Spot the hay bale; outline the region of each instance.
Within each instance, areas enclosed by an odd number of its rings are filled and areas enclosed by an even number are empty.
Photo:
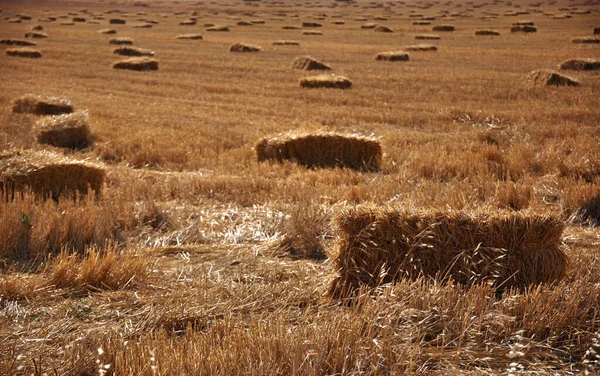
[[[154,56],[155,52],[148,49],[127,46],[125,47],[121,47],[117,48],[112,52],[115,54],[126,56]]]
[[[28,94],[14,101],[12,109],[13,113],[23,113],[39,115],[55,115],[68,114],[73,112],[74,108],[70,100],[63,97],[52,97],[30,94]]]
[[[537,32],[537,28],[535,26],[523,25],[515,25],[511,27],[511,31],[512,33],[516,32],[520,32],[529,33]]]
[[[0,39],[0,44],[8,45],[23,46],[35,46],[36,44],[35,42],[22,40],[14,39],[2,39],[1,41]]]
[[[432,28],[433,31],[435,31],[450,32],[455,30],[455,27],[452,25],[437,25]]]
[[[429,21],[415,21],[411,24],[414,26],[426,26],[431,25],[431,22]]]
[[[112,38],[109,40],[109,44],[120,45],[133,45],[133,41],[131,38],[123,37],[118,37],[116,38]]]
[[[592,37],[577,37],[572,39],[572,43],[577,44],[600,44],[600,38]]]
[[[77,193],[86,194],[93,192],[98,196],[100,196],[106,173],[102,167],[85,161],[78,160],[48,151],[36,151],[28,150],[18,151],[13,150],[0,153],[0,189],[11,198],[17,192],[21,192],[28,189],[44,198],[52,198],[56,200],[64,196],[74,197]]]
[[[26,33],[25,34],[25,38],[35,38],[37,39],[46,38],[48,37],[47,34],[39,32],[28,32]]]
[[[525,288],[530,285],[559,281],[565,274],[568,259],[562,247],[562,235],[565,225],[558,218],[516,212],[493,214],[484,214],[460,212],[402,211],[389,208],[360,207],[343,211],[334,222],[340,232],[332,257],[338,276],[331,282],[328,295],[335,298],[351,297],[361,286],[374,287],[408,278],[413,279],[423,276],[444,281],[450,278],[459,284],[469,285],[486,282],[502,288]]]
[[[301,44],[297,41],[285,40],[280,40],[273,42],[273,45],[286,46],[298,46]]]
[[[528,81],[531,86],[579,86],[580,84],[577,80],[554,71],[546,69],[542,69],[531,72],[528,77]]]
[[[249,22],[245,21],[241,21],[237,22],[237,25],[240,26],[253,26],[253,24]]]
[[[43,54],[39,50],[27,47],[18,47],[20,48],[15,48],[7,49],[5,52],[7,56],[19,57],[32,58],[41,58]]]
[[[211,32],[226,32],[230,31],[228,27],[226,26],[213,26],[212,27],[208,27],[204,30],[206,31]]]
[[[87,21],[86,18],[82,17],[73,17],[72,22],[78,22],[83,23]]]
[[[114,29],[101,29],[103,30],[99,30],[98,33],[103,34],[112,35],[117,33],[118,32]]]
[[[302,22],[302,27],[308,27],[313,28],[318,27],[322,27],[322,24],[314,22]]]
[[[332,21],[331,24],[336,25],[345,25],[346,23],[345,21],[339,20],[335,20],[337,21]]]
[[[431,34],[421,34],[419,35],[415,35],[415,40],[437,40],[441,39],[439,35]]]
[[[324,34],[320,31],[314,30],[306,30],[308,31],[303,31],[303,35],[305,35],[320,36]]]
[[[309,71],[312,70],[331,70],[330,66],[319,61],[309,56],[302,56],[297,58],[291,63],[291,68],[296,69],[300,69]]]
[[[351,135],[345,135],[324,133],[316,134],[295,134],[263,139],[256,146],[257,157],[259,162],[270,160],[280,162],[288,160],[310,168],[323,167],[331,168],[342,167],[367,171],[377,171],[381,169],[382,159],[382,151],[380,143],[375,139]]]
[[[586,224],[592,226],[600,226],[600,196],[596,196],[591,199],[583,204],[571,217],[570,219],[573,223]]]
[[[72,26],[76,24],[72,22],[62,22],[60,23],[59,24],[59,25],[66,26]]]
[[[203,40],[203,36],[200,34],[184,34],[176,36],[176,39],[193,40]]]
[[[572,59],[564,62],[560,64],[560,69],[569,70],[578,70],[576,71],[585,70],[600,70],[600,60],[588,59]]]
[[[121,69],[139,71],[151,71],[158,70],[158,61],[147,57],[134,57],[117,62],[112,65],[113,69]]]
[[[405,50],[408,51],[426,52],[429,51],[436,51],[438,50],[437,46],[433,45],[425,44],[417,44],[419,45],[414,45],[406,47]]]
[[[594,28],[593,34],[596,35],[600,35],[600,27],[596,27],[598,28]]]
[[[93,138],[89,127],[87,111],[82,112],[60,115],[49,116],[43,118],[36,123],[36,127],[37,139],[39,143],[51,145],[57,147],[76,149],[83,149],[93,145]]]
[[[352,82],[348,78],[341,76],[323,74],[322,75],[300,78],[300,86],[304,88],[326,88],[347,89],[351,88]]]
[[[377,27],[378,25],[375,23],[367,23],[362,25],[361,24],[361,29],[373,29]]]
[[[229,49],[229,52],[238,52],[242,53],[251,52],[259,52],[263,49],[259,46],[249,44],[241,43],[237,43],[232,45],[231,45]]]
[[[197,21],[195,19],[191,19],[189,20],[185,20],[180,22],[179,25],[184,26],[193,26],[197,24]]]
[[[479,36],[499,36],[501,35],[500,32],[493,30],[476,30],[474,34],[474,35]]]
[[[153,26],[153,24],[149,23],[144,23],[142,24],[134,25],[133,28],[142,28],[146,29],[154,27]]]
[[[32,29],[29,30],[36,31],[43,31],[44,29],[45,28],[41,25],[37,25],[30,28]]]
[[[388,33],[392,33],[394,32],[391,28],[384,26],[378,26],[373,29],[375,33],[376,32]]]
[[[409,54],[403,51],[392,51],[388,52],[382,52],[377,54],[375,60],[380,61],[409,61]]]
[[[512,24],[512,26],[535,26],[534,22],[532,21],[520,21]]]
[[[118,19],[114,18],[109,20],[109,24],[120,25],[126,24],[126,21],[122,19]]]
[[[297,26],[288,25],[286,25],[282,27],[282,29],[287,30],[297,30],[301,28]]]

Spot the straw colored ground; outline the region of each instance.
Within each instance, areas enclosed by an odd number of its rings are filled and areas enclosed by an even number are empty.
[[[574,1],[412,2],[270,1],[76,1],[0,1],[0,39],[21,39],[38,23],[49,37],[34,40],[43,57],[30,59],[0,54],[0,149],[48,149],[106,163],[107,182],[102,196],[41,202],[30,195],[0,201],[0,374],[230,375],[545,374],[596,373],[600,347],[598,307],[600,303],[599,230],[569,222],[564,239],[570,259],[566,277],[560,284],[495,295],[491,287],[442,285],[423,279],[382,288],[375,295],[366,291],[351,307],[324,298],[332,274],[331,261],[323,260],[336,235],[330,221],[342,208],[361,203],[433,210],[518,210],[555,215],[566,221],[585,203],[600,193],[599,125],[600,121],[600,79],[598,71],[563,71],[581,83],[579,87],[531,87],[526,80],[532,70],[557,68],[564,60],[582,58],[600,59],[600,45],[571,43],[573,38],[591,36],[600,23],[599,1],[576,5]],[[383,149],[383,171],[373,173],[343,169],[308,169],[291,163],[258,163],[253,147],[263,138],[296,131],[341,132],[379,138]],[[77,110],[87,110],[96,145],[83,151],[65,151],[36,143],[36,115],[12,114],[12,101],[28,93],[70,98]],[[309,55],[328,64],[333,74],[349,77],[353,84],[348,90],[300,88],[298,80],[309,73],[289,68],[295,57]],[[111,69],[117,58],[110,37],[132,37],[135,47],[153,50],[160,70],[138,72]],[[430,34],[436,24],[452,24],[456,31],[439,33],[436,51],[411,51],[409,62],[375,61],[376,54],[415,45],[415,35]],[[242,42],[263,47],[258,54],[232,54],[228,46]],[[512,23],[534,20],[537,33],[510,33]],[[303,35],[302,22],[318,22],[323,36]],[[395,33],[376,33],[360,26],[370,22],[390,27]],[[205,32],[208,23],[229,28],[229,32]],[[501,36],[474,36],[481,29],[498,30]],[[181,34],[202,34],[202,40],[175,39]],[[424,17],[435,17],[431,25],[412,25]],[[272,45],[281,39],[299,41],[299,45]],[[117,30],[116,36],[97,33],[109,27]],[[156,19],[151,29],[133,27]],[[112,18],[126,20],[125,24],[108,24]],[[196,16],[196,25],[179,25]],[[56,16],[56,22],[39,22]]]

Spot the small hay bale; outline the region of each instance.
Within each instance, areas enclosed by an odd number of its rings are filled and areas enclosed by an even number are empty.
[[[256,146],[257,157],[259,162],[270,160],[280,162],[288,160],[310,168],[315,168],[319,167],[326,168],[344,167],[364,171],[377,171],[381,169],[382,159],[382,149],[380,143],[375,139],[352,135],[345,135],[324,133],[322,134],[295,134],[263,139]]]
[[[297,41],[285,40],[280,40],[273,42],[273,45],[286,46],[298,46],[301,44]]]
[[[133,28],[141,28],[145,29],[152,28],[153,26],[153,24],[149,23],[144,23],[142,24],[134,25]]]
[[[572,39],[572,43],[577,44],[600,44],[600,38],[592,37],[577,37]]]
[[[45,28],[41,25],[36,25],[31,28],[32,31],[43,31],[44,29]]]
[[[291,63],[291,68],[296,69],[300,69],[309,71],[314,70],[331,70],[330,66],[319,61],[309,56],[302,56],[297,58]]]
[[[176,39],[193,40],[203,40],[203,36],[200,34],[184,34],[176,36]]]
[[[437,40],[441,39],[439,35],[431,34],[421,34],[419,35],[415,35],[415,40]]]
[[[452,25],[437,25],[432,28],[433,31],[435,31],[450,32],[455,30],[455,27]]]
[[[123,37],[118,37],[116,38],[112,38],[109,40],[109,44],[120,45],[133,45],[133,41],[131,38]]]
[[[59,24],[59,25],[66,26],[72,26],[76,24],[72,22],[62,22],[60,23]]]
[[[114,18],[109,20],[109,24],[117,25],[121,25],[126,24],[126,21],[122,19],[118,19]]]
[[[251,52],[259,52],[263,49],[259,46],[249,44],[241,43],[237,43],[232,45],[231,45],[229,49],[229,52],[238,52],[242,53]]]
[[[300,86],[304,88],[326,88],[347,89],[351,88],[352,82],[348,78],[341,76],[331,75],[326,74],[322,75],[300,78]]]
[[[537,27],[528,25],[515,25],[511,27],[511,31],[512,33],[517,32],[532,33],[537,32]]]
[[[1,41],[0,39],[0,44],[8,45],[23,46],[35,46],[36,44],[35,42],[23,40],[13,39],[2,39]]]
[[[228,32],[231,30],[226,26],[214,26],[210,27],[208,27],[204,30],[206,31],[211,32]]]
[[[560,69],[569,70],[575,70],[579,71],[584,70],[600,70],[600,60],[588,59],[572,59],[564,62],[560,64]]]
[[[314,22],[302,22],[302,27],[310,27],[308,28],[322,27],[322,24]]]
[[[592,226],[600,226],[600,196],[595,196],[590,200],[586,202],[572,215],[570,219],[573,223],[586,224]]]
[[[287,30],[297,30],[301,28],[297,26],[288,25],[286,25],[282,27],[282,29]]]
[[[419,45],[414,45],[406,47],[405,50],[408,51],[425,52],[432,51],[436,51],[438,50],[437,46],[433,45],[425,44],[417,44]]]
[[[367,23],[362,25],[361,24],[361,29],[373,29],[377,27],[378,25],[375,23]]]
[[[314,30],[306,30],[308,31],[303,31],[303,35],[305,35],[320,36],[324,34],[320,31]]]
[[[103,34],[110,35],[117,34],[117,31],[114,29],[101,29],[103,30],[99,30],[98,33]]]
[[[20,47],[18,48],[11,48],[6,50],[5,52],[7,56],[19,57],[32,58],[41,58],[43,54],[39,50],[28,47]]]
[[[476,30],[474,34],[474,35],[479,36],[499,36],[501,35],[500,32],[493,30]]]
[[[595,27],[597,28],[594,28],[593,34],[596,35],[600,35],[600,27]]]
[[[78,22],[83,23],[87,21],[86,18],[82,17],[73,17],[72,22]]]
[[[373,29],[375,33],[376,32],[387,33],[392,33],[394,32],[393,29],[390,28],[385,26],[378,26]]]
[[[391,62],[400,61],[409,61],[409,54],[403,51],[390,51],[388,52],[382,52],[377,54],[375,60],[380,61],[393,61]]]
[[[331,298],[352,298],[360,287],[375,287],[405,279],[415,279],[422,276],[443,281],[450,279],[467,286],[480,283],[491,283],[498,288],[525,288],[531,285],[556,282],[564,277],[568,261],[562,245],[562,235],[565,225],[558,218],[517,212],[493,214],[484,214],[460,212],[402,211],[389,208],[385,209],[367,206],[344,210],[334,221],[340,233],[331,258],[338,274],[331,284],[328,293]]]
[[[579,86],[580,84],[577,80],[554,71],[546,69],[542,69],[531,72],[528,77],[528,82],[533,86]]]
[[[264,24],[267,23],[263,20],[251,20],[250,23],[253,24]]]
[[[253,24],[249,22],[245,21],[241,21],[237,22],[237,25],[240,26],[253,26]]]
[[[337,21],[332,21],[331,24],[336,25],[345,25],[346,23],[345,21],[339,20],[335,20]]]
[[[194,20],[185,20],[180,22],[179,25],[182,26],[193,26],[197,24],[197,22],[194,18]]]
[[[48,37],[47,34],[39,32],[28,32],[26,33],[25,34],[25,38],[35,38],[37,39],[46,38]]]
[[[14,150],[0,153],[0,189],[7,193],[9,197],[14,197],[15,193],[29,189],[35,194],[47,198],[52,198],[56,200],[64,196],[73,197],[77,194],[87,194],[93,192],[99,197],[105,180],[105,172],[102,167],[88,162],[78,160],[48,151],[35,151],[29,150],[17,151]]]
[[[411,24],[414,26],[426,26],[431,25],[431,22],[429,21],[415,21]]]
[[[120,55],[125,56],[154,56],[155,52],[148,49],[146,49],[127,46],[126,47],[122,47],[116,48],[112,53]]]
[[[71,101],[63,97],[52,97],[30,94],[28,94],[14,101],[12,109],[13,113],[23,113],[39,115],[54,115],[69,114],[74,111],[74,107],[71,102]]]
[[[69,114],[49,116],[43,118],[36,123],[36,127],[37,139],[39,143],[51,145],[57,147],[76,149],[83,149],[93,145],[93,138],[89,127],[87,111]]]
[[[512,26],[535,26],[534,22],[532,21],[520,21],[512,24]]]
[[[134,57],[117,62],[112,65],[113,69],[121,69],[139,71],[153,71],[158,70],[158,61],[147,57]]]

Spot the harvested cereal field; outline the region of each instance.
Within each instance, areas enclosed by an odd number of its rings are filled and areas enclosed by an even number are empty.
[[[2,1],[0,20],[0,210],[0,375],[592,375],[600,373],[600,131],[600,1],[557,0],[525,1],[224,0],[220,1],[122,0]]]

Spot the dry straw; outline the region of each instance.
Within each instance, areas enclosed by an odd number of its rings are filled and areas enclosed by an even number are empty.
[[[456,28],[452,25],[437,25],[432,28],[433,31],[439,31],[448,32],[456,30],[454,29]]]
[[[415,51],[419,52],[436,51],[438,50],[437,46],[433,45],[425,44],[419,44],[417,45],[409,46],[404,49],[407,51]]]
[[[28,94],[14,101],[12,109],[14,113],[26,113],[38,115],[53,115],[68,114],[73,112],[74,108],[70,100],[63,97],[52,97],[30,94]]]
[[[324,74],[322,75],[300,78],[300,86],[304,88],[325,88],[348,89],[352,87],[352,82],[348,78],[341,76]]]
[[[500,32],[493,30],[476,30],[474,34],[477,36],[499,36],[501,35]]]
[[[176,39],[191,40],[203,40],[203,36],[200,34],[184,34],[176,36]]]
[[[273,42],[273,45],[284,46],[298,46],[301,44],[297,41],[287,40],[280,40]]]
[[[52,145],[58,147],[77,149],[83,149],[93,145],[93,138],[89,127],[87,111],[76,113],[50,116],[42,119],[37,122],[36,127],[37,139],[39,143]]]
[[[441,39],[440,36],[433,34],[421,34],[419,35],[415,35],[414,39],[415,38],[417,40],[437,40]]]
[[[118,37],[116,38],[112,38],[109,40],[109,44],[120,45],[133,45],[133,41],[131,38],[125,37]]]
[[[242,43],[237,43],[232,45],[231,45],[229,49],[229,52],[238,52],[242,53],[253,52],[259,52],[263,49],[259,46]]]
[[[394,32],[391,28],[384,26],[378,26],[373,29],[375,33],[376,32],[388,33],[392,33]]]
[[[32,58],[41,58],[43,54],[39,50],[28,47],[22,47],[18,48],[14,48],[6,49],[5,53],[6,53],[7,56],[19,57]]]
[[[283,28],[281,29],[288,30],[296,30],[300,29],[300,27],[291,25],[286,25],[281,27]]]
[[[112,65],[113,69],[119,69],[139,71],[151,71],[158,70],[158,61],[154,59],[146,57],[134,57],[117,62]]]
[[[308,31],[303,31],[303,35],[306,35],[319,36],[324,34],[320,31],[314,30],[306,30]]]
[[[111,34],[115,34],[118,32],[114,29],[101,29],[103,30],[99,30],[98,33],[102,34],[113,35]]]
[[[376,56],[376,60],[379,61],[409,61],[409,54],[403,51],[391,51],[389,52],[382,52],[377,54]]]
[[[600,60],[588,59],[572,59],[564,62],[560,64],[560,69],[571,70],[600,70]]]
[[[35,46],[36,44],[35,42],[23,40],[13,39],[2,39],[1,41],[0,39],[0,44],[8,45],[23,46]]]
[[[587,224],[593,226],[600,226],[600,196],[596,196],[586,202],[571,216],[571,221],[575,223],[580,223]]]
[[[377,27],[377,24],[373,23],[366,23],[361,26],[361,29],[373,29]]]
[[[47,35],[47,34],[39,32],[32,32],[34,31],[25,33],[25,38],[31,38],[40,39],[49,37]]]
[[[600,27],[595,27],[597,28],[594,28],[593,34],[596,35],[600,35]]]
[[[572,43],[577,44],[600,44],[600,38],[593,37],[589,36],[591,37],[577,37],[572,39]]]
[[[577,80],[554,71],[546,69],[542,69],[531,72],[528,77],[528,82],[533,86],[579,86],[580,84]]]
[[[179,25],[184,26],[193,26],[197,24],[197,20],[193,19],[189,19],[191,20],[185,20],[180,22]]]
[[[431,22],[429,21],[415,21],[411,24],[414,26],[424,26],[431,25]]]
[[[537,32],[537,28],[535,26],[525,25],[513,25],[511,28],[511,32],[521,32],[530,33]]]
[[[77,193],[86,194],[92,191],[99,197],[105,177],[105,172],[102,167],[85,161],[78,160],[48,151],[38,151],[26,150],[20,151],[13,150],[0,153],[0,188],[11,197],[17,192],[29,189],[35,194],[47,198],[51,197],[57,199],[64,195],[73,196]]]
[[[148,49],[147,49],[132,47],[126,46],[128,47],[124,47],[116,48],[112,53],[124,56],[154,56],[155,52]]]
[[[230,31],[228,27],[226,26],[213,26],[212,27],[208,27],[204,30],[206,31],[211,32],[226,32]]]
[[[302,56],[297,58],[291,63],[291,68],[296,69],[300,69],[308,71],[313,70],[331,70],[331,67],[309,56]]]
[[[340,232],[332,256],[337,275],[330,285],[329,295],[336,298],[350,297],[363,286],[375,287],[383,284],[396,282],[405,278],[412,279],[422,276],[444,280],[451,279],[458,283],[469,285],[486,282],[500,288],[524,288],[530,285],[557,281],[564,277],[568,260],[561,243],[564,224],[556,218],[517,212],[493,214],[480,214],[461,212],[408,211],[366,206],[345,210],[333,221]]]
[[[270,138],[265,138],[258,143],[255,148],[259,162],[270,160],[280,162],[288,160],[310,168],[321,167],[345,167],[353,169],[368,171],[377,171],[381,169],[382,159],[382,149],[380,143],[375,139],[353,135],[345,135],[329,133],[319,133],[315,134],[293,134]]]

